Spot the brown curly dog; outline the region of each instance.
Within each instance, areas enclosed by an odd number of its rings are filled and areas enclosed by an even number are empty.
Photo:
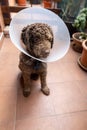
[[[21,35],[21,38],[25,46],[28,53],[33,56],[37,58],[46,58],[50,53],[50,51],[53,45],[53,34],[52,30],[47,24],[41,23],[37,23],[29,25],[28,26],[23,28]],[[50,93],[50,91],[48,87],[47,86],[46,80],[47,70],[47,64],[43,62],[36,60],[22,53],[21,52],[20,57],[19,67],[22,72],[23,81],[24,85],[23,90],[23,94],[26,98],[30,93],[31,85],[31,79],[37,79],[38,75],[40,78],[41,84],[41,88],[42,92],[46,95],[49,95]]]

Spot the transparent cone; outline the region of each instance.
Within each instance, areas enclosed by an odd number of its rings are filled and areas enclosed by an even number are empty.
[[[16,14],[12,20],[10,24],[9,33],[10,33],[10,37],[13,43],[20,51],[29,56],[37,60],[44,62],[52,62],[58,60],[64,56],[67,52],[69,48],[70,44],[70,36],[67,28],[65,24],[60,17],[51,11],[48,10],[41,7],[30,7],[32,8],[28,8],[24,9]],[[26,50],[26,49],[23,45],[22,41],[21,40],[21,34],[23,27],[27,27],[25,26],[29,25],[33,23],[45,23],[47,24],[52,28],[54,36],[54,41],[53,48],[51,50],[50,55],[46,58],[39,59],[30,55]]]

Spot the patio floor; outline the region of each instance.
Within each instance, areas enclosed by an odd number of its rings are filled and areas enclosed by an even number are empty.
[[[39,81],[33,82],[32,80],[32,90],[31,95],[27,98],[23,97],[22,92],[22,91],[19,79],[20,75],[20,71],[18,67],[19,59],[19,50],[11,43],[10,38],[4,38],[3,44],[0,51],[0,130],[53,130],[87,130],[87,72],[83,71],[77,64],[77,60],[80,55],[80,54],[76,52],[70,47],[70,48],[67,54],[60,60],[52,63],[48,63],[48,69],[47,82],[51,92],[49,96],[45,96],[40,90],[40,85]]]

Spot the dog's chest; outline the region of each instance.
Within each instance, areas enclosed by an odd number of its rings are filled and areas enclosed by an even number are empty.
[[[34,72],[40,72],[46,69],[47,68],[47,64],[40,61],[35,60],[32,58],[27,56],[21,55],[20,58],[19,68],[22,70],[24,70],[28,72],[32,71],[32,72],[36,73]]]

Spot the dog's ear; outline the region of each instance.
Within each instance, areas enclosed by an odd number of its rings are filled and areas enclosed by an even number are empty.
[[[27,27],[24,27],[21,34],[21,38],[24,44],[26,45],[27,44],[27,40],[26,33]]]
[[[32,28],[31,25],[27,25],[29,26],[23,28],[21,35],[21,38],[23,42],[28,50],[31,49],[32,51],[34,44],[33,45],[34,42],[34,37],[32,32]]]
[[[30,27],[32,26],[29,25],[25,27],[24,27],[21,34],[21,38],[23,42],[25,45],[29,44],[29,37]]]
[[[33,40],[34,40],[33,36],[30,35],[29,38],[29,42],[30,44],[29,45],[31,50],[32,50],[34,45],[33,42],[34,44]]]

